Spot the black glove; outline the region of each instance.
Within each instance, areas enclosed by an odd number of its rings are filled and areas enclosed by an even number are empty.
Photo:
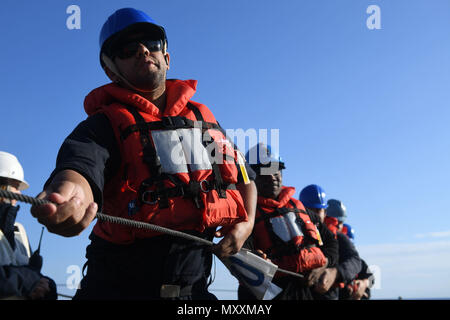
[[[38,251],[35,251],[31,256],[29,259],[29,267],[38,272],[40,272],[42,268],[43,263],[43,259],[41,255],[40,255]]]

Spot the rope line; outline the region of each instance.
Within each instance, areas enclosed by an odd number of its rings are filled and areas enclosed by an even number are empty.
[[[96,216],[100,220],[112,223],[116,223],[135,228],[141,229],[145,229],[178,237],[181,237],[190,240],[196,241],[204,244],[210,246],[214,244],[213,242],[182,232],[151,224],[119,217],[114,217],[97,211]],[[9,191],[4,190],[0,190],[0,197],[8,198],[27,203],[34,205],[50,204],[51,202],[47,200],[34,198],[26,195],[14,193]]]
[[[178,237],[198,242],[208,246],[212,246],[215,244],[213,242],[187,233],[175,230],[144,222],[131,220],[126,218],[116,217],[105,214],[101,212],[96,212],[96,218],[107,222],[120,224],[131,227],[141,229],[145,229]],[[25,195],[12,192],[5,190],[0,189],[0,198],[6,198],[15,200],[35,205],[54,204],[53,202],[43,199],[39,199]],[[278,272],[293,276],[295,277],[304,278],[304,275],[279,268],[278,267],[277,272]]]

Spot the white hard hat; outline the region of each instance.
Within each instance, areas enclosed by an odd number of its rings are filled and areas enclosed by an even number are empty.
[[[4,178],[8,179],[13,180],[19,183],[18,189],[23,190],[29,187],[29,185],[24,179],[24,172],[22,167],[18,160],[15,156],[11,154],[6,152],[0,151],[0,178]]]

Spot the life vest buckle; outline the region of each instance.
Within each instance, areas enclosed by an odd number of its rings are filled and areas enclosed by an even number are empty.
[[[224,187],[220,185],[218,187],[217,185],[217,190],[219,197],[219,198],[226,199],[227,197],[226,191],[226,187]]]
[[[159,199],[159,198],[156,191],[148,190],[143,192],[141,197],[141,201],[146,204],[153,205],[157,203]],[[151,198],[149,199],[155,198],[155,200],[153,201],[148,201],[147,198]]]
[[[188,196],[191,197],[197,209],[198,208],[199,209],[204,207],[199,197],[199,193],[201,189],[202,190],[202,182],[204,181],[199,182],[195,181],[190,181],[188,187]]]
[[[199,186],[200,184],[200,190],[205,193],[209,192],[211,190],[209,184],[209,183],[206,179],[201,181],[200,180]]]

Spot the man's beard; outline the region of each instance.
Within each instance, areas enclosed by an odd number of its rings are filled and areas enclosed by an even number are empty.
[[[130,81],[129,79],[129,81],[135,88],[144,92],[150,92],[156,89],[161,86],[162,83],[165,83],[166,77],[166,73],[165,71],[159,70],[158,72],[148,73],[146,76],[136,77]]]

